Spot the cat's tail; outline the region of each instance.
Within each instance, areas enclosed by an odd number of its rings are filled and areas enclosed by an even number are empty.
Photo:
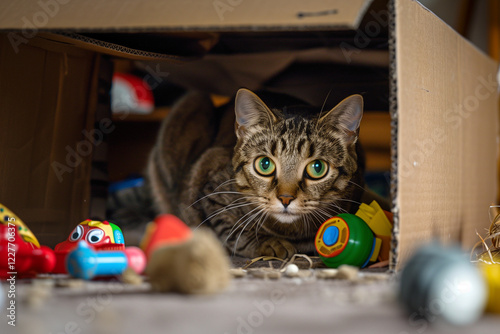
[[[160,213],[170,213],[180,215],[178,211],[182,185],[188,177],[192,163],[211,145],[216,132],[216,124],[214,114],[214,108],[209,95],[198,92],[190,92],[183,97],[175,104],[170,112],[163,121],[158,134],[157,141],[151,152],[147,168],[147,176],[156,210]]]

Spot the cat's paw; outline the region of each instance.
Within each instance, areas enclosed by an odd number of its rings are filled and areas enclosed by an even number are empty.
[[[297,251],[295,247],[288,241],[283,239],[277,238],[270,238],[261,243],[257,251],[257,256],[268,256],[277,257],[283,259],[291,258]]]

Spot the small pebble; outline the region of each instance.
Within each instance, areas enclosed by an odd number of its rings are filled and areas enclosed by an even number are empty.
[[[320,279],[329,279],[336,278],[336,277],[338,273],[338,269],[318,269],[316,272],[316,277]]]
[[[297,265],[292,263],[287,265],[285,271],[285,275],[288,277],[297,277],[299,274],[299,269]]]
[[[312,270],[299,270],[298,274],[297,272],[297,277],[302,278],[307,278],[311,276],[312,276],[313,272]]]
[[[267,278],[272,279],[277,279],[281,278],[281,272],[280,272],[276,270],[275,271],[271,271],[269,273],[268,271]]]
[[[336,277],[336,278],[341,279],[345,279],[350,281],[354,281],[358,279],[359,269],[359,268],[353,266],[345,265],[341,265],[338,269],[338,273]]]
[[[81,288],[84,286],[84,282],[82,279],[64,278],[62,279],[60,279],[56,280],[56,282],[55,286],[61,288],[69,288],[74,289]]]
[[[139,275],[131,268],[127,268],[123,273],[121,276],[121,279],[123,283],[134,285],[139,285],[143,283],[143,278]]]
[[[231,268],[229,271],[231,275],[235,278],[242,278],[246,276],[247,274],[246,270],[245,270],[241,268]]]
[[[273,270],[260,268],[255,268],[257,269],[251,269],[247,272],[253,277],[267,279],[265,278],[272,279],[278,279],[281,277],[281,273],[277,270]]]
[[[28,290],[24,300],[27,305],[32,308],[41,308],[44,303],[44,302],[51,294],[52,287],[40,285],[32,285]]]
[[[253,277],[258,278],[265,278],[266,276],[266,271],[265,271],[261,269],[249,269],[247,273]]]
[[[391,279],[392,277],[392,275],[388,273],[363,273],[361,272],[358,277],[364,281],[387,281]]]
[[[33,286],[42,287],[51,288],[55,286],[56,282],[54,279],[49,279],[43,278],[45,279],[33,279],[31,282]]]

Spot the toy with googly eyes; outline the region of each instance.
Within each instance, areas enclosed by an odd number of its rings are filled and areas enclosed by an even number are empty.
[[[109,251],[124,251],[125,247],[123,235],[121,229],[116,225],[107,221],[96,221],[88,219],[77,225],[66,240],[56,245],[55,250],[57,261],[54,273],[66,273],[66,256],[74,249],[75,249],[80,241],[85,241],[93,250],[98,251],[108,250]]]
[[[116,225],[107,221],[100,221],[86,220],[81,223],[72,231],[67,240],[68,244],[64,242],[57,245],[56,248],[57,251],[58,247],[62,249],[66,247],[74,248],[77,242],[81,240],[85,241],[97,250],[122,250],[124,247],[124,238],[121,229]]]

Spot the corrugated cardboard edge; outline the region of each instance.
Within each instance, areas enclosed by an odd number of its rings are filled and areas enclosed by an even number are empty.
[[[397,200],[398,182],[397,184],[398,163],[398,146],[398,124],[397,101],[397,75],[396,52],[396,38],[395,1],[391,0],[388,5],[389,13],[389,99],[389,109],[391,120],[391,176],[390,185],[391,199],[393,218],[393,225],[389,271],[393,272],[395,271],[398,258],[399,223],[399,208]]]
[[[57,31],[59,32],[48,32],[40,33],[39,37],[50,41],[68,44],[77,47],[117,57],[138,60],[159,60],[172,62],[178,64],[197,59],[197,57],[185,57],[140,50],[130,48],[116,44],[95,39],[72,32]]]

